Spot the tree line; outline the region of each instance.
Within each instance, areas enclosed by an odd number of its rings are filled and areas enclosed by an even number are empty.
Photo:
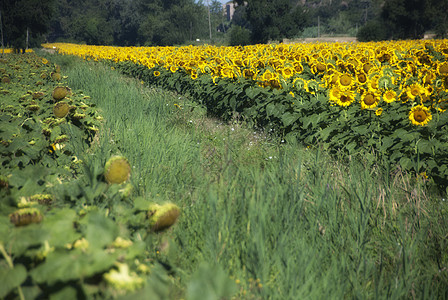
[[[232,20],[226,20],[221,3],[216,0],[205,1],[189,0],[1,0],[0,5],[0,20],[2,45],[19,48],[38,46],[43,41],[53,42],[58,41],[103,45],[118,45],[122,46],[139,45],[178,45],[191,43],[199,39],[210,43],[219,42],[234,45],[252,44],[298,37],[315,37],[323,34],[332,35],[336,34],[357,36],[360,41],[394,39],[415,39],[422,38],[425,32],[431,31],[438,37],[448,37],[448,0],[234,0],[236,10]]]

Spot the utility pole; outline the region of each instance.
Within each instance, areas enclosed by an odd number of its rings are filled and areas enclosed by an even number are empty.
[[[27,26],[26,37],[26,49],[24,50],[28,50],[29,38],[29,29]]]
[[[209,27],[210,41],[211,43],[212,37],[211,22],[210,7],[209,0],[207,0],[208,14]]]
[[[2,52],[2,56],[4,53],[4,42],[3,35],[2,20],[1,9],[0,11],[0,28],[1,36]]]
[[[318,16],[318,37],[320,37],[320,16]]]

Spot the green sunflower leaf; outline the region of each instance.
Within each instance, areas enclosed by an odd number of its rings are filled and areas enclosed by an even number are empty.
[[[0,268],[0,298],[6,297],[13,289],[21,285],[25,281],[27,274],[26,268],[22,265],[15,265],[13,269],[7,267],[3,265]]]

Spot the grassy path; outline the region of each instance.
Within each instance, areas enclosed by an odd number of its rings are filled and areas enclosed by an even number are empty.
[[[70,57],[50,56],[52,61],[61,65],[71,88],[84,90],[97,105],[106,121],[100,139],[116,144],[133,166],[132,180],[136,195],[161,203],[171,201],[182,207],[182,215],[174,229],[163,235],[154,236],[160,258],[171,274],[173,299],[193,297],[198,293],[208,299],[216,299],[231,294],[237,299],[287,299],[396,298],[439,298],[448,295],[447,204],[434,196],[426,194],[415,180],[399,172],[392,176],[382,169],[368,170],[359,162],[341,163],[332,160],[323,151],[302,149],[299,145],[286,145],[271,141],[261,134],[255,133],[239,123],[223,124],[208,118],[204,110],[184,97],[148,86],[136,80],[123,77],[115,71]],[[235,281],[233,286],[225,279],[229,276]]]

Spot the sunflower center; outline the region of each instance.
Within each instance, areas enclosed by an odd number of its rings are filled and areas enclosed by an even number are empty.
[[[368,72],[373,66],[373,65],[369,63],[365,63],[363,66],[363,68],[364,72],[368,73]]]
[[[418,88],[413,88],[411,89],[411,93],[413,96],[417,96],[419,93],[419,92]]]
[[[395,95],[394,94],[394,93],[389,91],[387,92],[386,92],[384,96],[385,96],[385,98],[389,100],[393,99]]]
[[[316,66],[316,69],[320,72],[322,72],[326,70],[326,66],[323,64],[322,63],[318,63]]]
[[[331,79],[331,83],[334,84],[336,83],[339,77],[337,74],[333,74],[335,75],[332,75]]]
[[[348,102],[349,101],[349,97],[345,95],[343,95],[340,97],[340,101],[343,103]]]
[[[446,63],[444,63],[440,66],[439,71],[442,74],[447,74],[448,72],[448,63],[444,62]]]
[[[420,123],[426,120],[426,113],[423,111],[417,111],[415,112],[414,113],[414,117],[415,121],[419,122]]]
[[[358,77],[359,82],[361,83],[365,83],[367,79],[365,75],[364,74],[360,74]]]
[[[369,95],[366,95],[364,99],[364,103],[369,106],[374,104],[375,102],[375,97],[371,94],[367,94]]]
[[[341,85],[346,86],[350,85],[352,80],[351,80],[350,76],[349,76],[345,74],[340,77],[340,81]]]

